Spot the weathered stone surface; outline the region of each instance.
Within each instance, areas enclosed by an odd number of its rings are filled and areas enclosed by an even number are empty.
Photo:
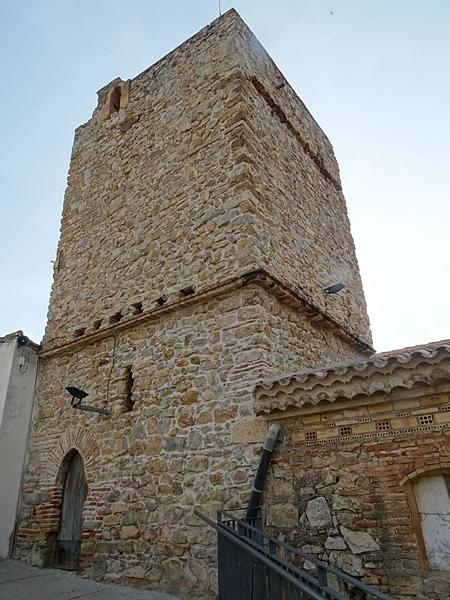
[[[124,577],[136,579],[143,579],[145,576],[145,571],[142,567],[138,566],[134,566],[136,567],[132,567],[125,569],[122,573]]]
[[[361,576],[365,574],[362,561],[360,557],[351,554],[334,551],[331,552],[329,557],[330,563],[345,572],[352,576],[357,577]]]
[[[116,513],[125,513],[129,510],[129,506],[127,503],[121,502],[115,502],[111,504],[111,511],[113,514]]]
[[[299,516],[298,509],[294,506],[290,504],[275,504],[270,506],[268,510],[268,524],[271,526],[283,528],[288,527],[294,527],[298,524]]]
[[[232,426],[232,438],[235,442],[240,443],[258,442],[262,443],[264,441],[267,430],[267,423],[262,419],[248,419],[235,424]]]
[[[375,541],[370,535],[365,532],[361,531],[353,531],[343,526],[340,527],[340,532],[354,554],[358,554],[366,552],[376,551],[380,549],[379,545]]]
[[[135,539],[137,538],[139,534],[139,530],[137,527],[133,526],[123,526],[121,530],[121,535],[122,539]]]
[[[289,86],[279,86],[282,76],[234,11],[228,13],[130,82],[116,80],[99,91],[99,103],[91,119],[76,131],[37,389],[36,415],[24,485],[24,508],[18,528],[16,553],[23,558],[44,552],[48,537],[58,532],[65,455],[76,449],[83,456],[88,487],[84,511],[84,538],[95,541],[95,553],[81,557],[84,575],[135,580],[144,587],[158,586],[190,596],[215,596],[214,536],[193,513],[194,506],[209,514],[220,508],[246,504],[257,467],[266,422],[255,418],[254,383],[280,373],[361,355],[360,347],[338,327],[324,328],[310,317],[300,296],[330,314],[335,322],[363,337],[370,337],[364,298],[336,162],[331,144]],[[324,498],[286,498],[299,488],[293,476],[308,468],[335,469],[332,457],[300,457],[301,451],[279,471],[291,469],[268,516],[271,523],[284,529],[299,527],[299,509],[314,527],[332,526]],[[63,386],[68,376],[88,391],[91,405],[109,407],[113,413],[107,417],[71,409]],[[322,290],[342,272],[351,284],[346,292],[328,299]],[[260,268],[280,280],[280,286],[265,276],[257,281],[246,275]],[[28,510],[37,488],[45,494],[40,510]],[[312,478],[299,487],[318,496],[316,481]],[[111,113],[111,99],[118,88],[123,95]],[[287,121],[270,105],[272,101],[286,112]],[[346,458],[343,467],[358,463]]]
[[[339,537],[328,537],[325,542],[325,548],[331,550],[345,550],[347,546],[343,538],[338,536]]]
[[[320,528],[330,524],[332,521],[331,513],[325,498],[323,497],[318,497],[308,502],[306,510],[306,513],[309,523],[312,527],[316,527]]]

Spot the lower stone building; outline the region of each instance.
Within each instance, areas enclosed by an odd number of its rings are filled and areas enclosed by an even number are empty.
[[[448,599],[450,592],[450,340],[440,342],[375,355],[364,361],[345,361],[320,367],[259,385],[256,389],[256,410],[270,422],[275,421],[283,425],[283,436],[276,452],[265,500],[267,523],[297,547],[398,598]]]
[[[311,321],[308,307],[265,274],[257,273],[201,295],[196,293],[176,304],[169,304],[129,318],[107,330],[55,350],[41,351],[35,416],[16,541],[16,555],[40,566],[78,567],[86,576],[183,594],[210,597],[216,589],[216,542],[214,536],[194,514],[195,508],[213,516],[220,509],[246,506],[267,424],[262,417],[255,417],[253,391],[257,381],[278,372],[292,371],[300,361],[313,367],[317,356],[332,363],[342,356],[364,355],[364,348],[324,319],[329,326],[324,338],[321,320]],[[78,547],[66,548],[63,522],[65,499],[73,503],[73,493],[66,493],[68,474],[75,456],[83,458],[82,474],[73,473],[78,487],[87,491],[75,499],[74,519],[82,520]],[[94,408],[108,407],[112,414],[106,415],[72,409],[66,388],[80,383],[91,392],[83,402]]]

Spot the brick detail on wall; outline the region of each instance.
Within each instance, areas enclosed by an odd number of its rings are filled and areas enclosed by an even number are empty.
[[[49,452],[47,458],[47,466],[45,470],[48,483],[53,484],[57,481],[63,461],[69,451],[74,450],[78,451],[84,461],[86,481],[88,484],[95,479],[95,463],[98,457],[98,448],[97,443],[93,435],[87,428],[80,425],[75,425],[65,430],[53,448]]]
[[[423,476],[450,472],[450,432],[443,421],[440,430],[432,427],[428,430],[401,428],[402,419],[415,419],[417,414],[449,415],[440,408],[448,405],[448,393],[419,395],[417,390],[411,390],[411,398],[386,395],[385,402],[372,405],[364,399],[355,399],[351,406],[347,400],[344,408],[339,409],[339,402],[328,411],[326,405],[315,407],[315,414],[305,408],[305,414],[285,415],[279,422],[283,425],[284,433],[281,444],[277,447],[265,497],[267,523],[277,531],[283,530],[286,539],[303,549],[397,598],[412,600],[430,597],[447,600],[450,574],[428,570],[420,528],[412,511],[411,483]],[[327,421],[331,420],[342,427],[375,426],[379,414],[399,429],[392,431],[374,432],[374,438],[335,437],[326,445],[317,444],[312,433],[319,437],[328,433]],[[319,513],[312,511],[313,506],[322,508]],[[411,415],[398,418],[398,413]]]

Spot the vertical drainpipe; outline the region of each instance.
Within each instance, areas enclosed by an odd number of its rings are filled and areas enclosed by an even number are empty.
[[[246,513],[246,519],[253,519],[258,516],[258,512],[270,463],[272,455],[280,428],[280,425],[273,423],[270,427],[267,433],[266,438],[262,447],[262,451],[258,468]]]

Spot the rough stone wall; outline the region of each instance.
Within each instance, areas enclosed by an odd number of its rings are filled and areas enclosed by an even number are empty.
[[[241,20],[238,24],[238,34],[235,38],[235,54],[240,58],[241,82],[241,113],[243,122],[241,157],[248,190],[251,195],[260,234],[257,239],[258,259],[269,272],[276,275],[365,340],[371,342],[371,334],[362,285],[337,163],[331,143],[254,35]],[[335,296],[328,296],[322,292],[324,288],[339,281],[347,283],[347,290]]]
[[[204,290],[224,280],[261,267],[271,272],[367,341],[370,337],[366,308],[336,163],[331,145],[289,85],[276,89],[283,77],[234,11],[229,12],[128,83],[117,80],[99,91],[99,104],[91,119],[76,131],[65,201],[44,346],[48,347],[105,327],[132,312],[150,310],[163,295],[168,303],[177,300],[182,289]],[[348,290],[327,299],[322,288],[341,279],[348,283]],[[111,93],[118,85],[122,91],[120,110],[107,117]],[[268,90],[290,119],[289,123],[271,104],[264,90]]]
[[[194,506],[212,515],[218,508],[243,506],[248,498],[266,423],[254,417],[253,383],[270,376],[360,355],[362,346],[338,334],[341,325],[367,340],[371,337],[334,154],[328,141],[289,86],[278,100],[290,113],[290,126],[265,93],[284,80],[235,12],[230,11],[132,81],[115,80],[99,92],[99,104],[90,120],[76,131],[37,390],[37,409],[16,550],[17,555],[42,565],[49,561],[58,526],[64,458],[73,447],[85,460],[88,495],[85,505],[81,568],[89,576],[193,595],[214,593],[214,537],[193,514]],[[250,282],[248,274],[257,269],[268,272],[333,318],[326,329],[302,312],[306,302],[286,300],[290,290]],[[70,409],[65,386],[74,385],[89,392],[87,403],[114,409],[110,418]],[[350,289],[327,301],[322,288],[339,279],[344,268]],[[133,379],[131,410],[127,390],[130,366]]]
[[[339,411],[338,405],[328,412],[309,411],[283,420],[284,437],[276,452],[265,498],[267,525],[283,535],[285,539],[309,553],[390,594],[395,598],[422,598],[447,599],[450,573],[428,571],[420,543],[420,525],[414,523],[414,509],[408,484],[427,474],[450,473],[450,434],[448,430],[450,402],[448,393],[432,396],[416,397],[393,402],[388,396],[385,403],[367,407],[356,402]],[[367,435],[367,440],[355,441],[353,436],[339,440],[324,437],[320,432],[332,428],[334,420],[360,423]],[[369,432],[376,431],[375,423],[381,418],[378,413],[383,415],[383,427],[388,420],[396,428],[404,420],[405,429],[402,433],[387,429],[377,435]],[[416,415],[434,415],[434,425],[418,427]],[[306,431],[316,431],[317,437],[306,436],[313,441],[304,443]]]
[[[211,595],[215,584],[215,538],[192,513],[195,506],[213,517],[217,509],[245,506],[249,496],[265,429],[264,420],[254,418],[252,391],[255,379],[294,369],[300,360],[309,364],[355,353],[354,349],[329,332],[326,337],[303,316],[283,304],[259,286],[252,284],[202,302],[192,302],[158,316],[153,320],[110,337],[41,360],[37,397],[37,408],[15,554],[42,565],[49,560],[51,541],[57,533],[61,498],[61,465],[69,449],[77,448],[85,460],[89,490],[84,510],[84,540],[82,550],[82,571],[89,576],[192,595],[202,593]],[[93,406],[110,406],[115,412],[109,417],[71,410],[65,385],[79,385],[89,392],[88,401]],[[124,372],[132,364],[134,410],[123,413]]]

